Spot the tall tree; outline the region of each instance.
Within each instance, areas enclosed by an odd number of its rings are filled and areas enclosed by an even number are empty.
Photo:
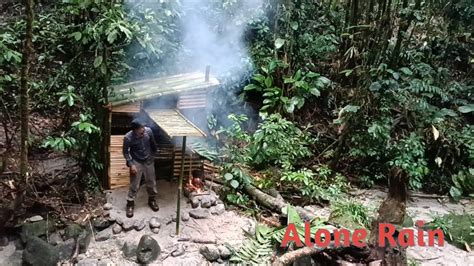
[[[26,15],[26,33],[23,46],[22,64],[20,86],[20,108],[21,130],[20,160],[20,173],[23,180],[27,180],[28,170],[28,131],[29,109],[28,85],[30,66],[30,58],[34,51],[32,42],[33,36],[34,4],[33,0],[24,0]]]

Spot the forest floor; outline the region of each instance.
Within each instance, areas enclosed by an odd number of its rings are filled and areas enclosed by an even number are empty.
[[[176,225],[175,221],[176,209],[176,184],[160,180],[158,184],[160,210],[156,213],[152,212],[147,205],[146,190],[143,186],[138,195],[134,217],[129,220],[144,220],[148,226],[148,220],[152,217],[157,217],[161,224],[160,231],[155,235],[147,225],[142,231],[132,230],[115,234],[105,241],[92,241],[86,254],[80,255],[81,265],[102,265],[99,263],[121,265],[137,265],[136,260],[124,257],[122,249],[124,243],[137,244],[142,235],[149,234],[161,245],[161,255],[153,265],[202,265],[211,264],[199,253],[199,248],[205,244],[195,243],[191,241],[178,241],[178,239],[188,238],[215,241],[216,245],[228,244],[236,249],[245,242],[245,235],[243,230],[250,231],[254,230],[255,220],[235,211],[226,211],[220,215],[212,215],[204,219],[190,219],[181,223],[180,237],[175,236]],[[451,203],[441,197],[430,197],[425,194],[421,194],[410,198],[408,205],[408,213],[413,220],[431,221],[435,215],[442,215],[452,212],[457,214],[468,213],[474,213],[474,201],[464,201],[457,204]],[[446,243],[444,247],[414,247],[408,248],[409,262],[415,262],[419,265],[474,265],[474,253],[465,251]],[[113,204],[109,214],[111,218],[126,221],[124,208],[127,189],[118,189],[106,193],[107,202]],[[361,202],[372,210],[374,215],[378,206],[385,196],[385,192],[377,189],[359,189],[351,193],[354,199]],[[0,251],[0,265],[20,265],[21,257],[21,251],[15,252],[15,246],[11,243]],[[312,206],[304,207],[316,213],[322,218],[328,218],[330,213],[330,207]],[[192,210],[192,205],[183,198],[181,199],[182,213]],[[184,254],[176,257],[169,255],[179,247],[185,248]]]

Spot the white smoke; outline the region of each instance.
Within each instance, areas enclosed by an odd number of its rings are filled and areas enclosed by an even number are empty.
[[[180,61],[184,62],[188,68],[199,70],[204,70],[206,65],[210,65],[212,73],[217,76],[228,75],[238,75],[249,68],[250,62],[247,48],[244,41],[244,33],[249,22],[256,19],[263,14],[262,9],[262,0],[230,0],[226,1],[206,0],[186,0],[182,2],[183,15],[181,18],[182,34],[182,49],[179,54]]]

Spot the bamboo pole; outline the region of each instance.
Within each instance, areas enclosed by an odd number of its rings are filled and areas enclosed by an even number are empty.
[[[182,156],[181,161],[181,166],[180,175],[178,181],[178,194],[177,205],[176,224],[176,235],[179,235],[180,217],[180,211],[181,205],[180,203],[182,191],[182,184],[184,172],[184,156]],[[186,136],[183,136],[182,150],[182,154],[184,155],[186,150]]]

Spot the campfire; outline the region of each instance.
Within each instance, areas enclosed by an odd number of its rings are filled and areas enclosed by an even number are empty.
[[[195,170],[191,171],[190,169],[190,173],[188,177],[188,180],[185,184],[184,190],[185,190],[186,195],[190,195],[191,193],[198,194],[202,194],[206,192],[204,185],[204,175],[202,171],[200,170]]]

